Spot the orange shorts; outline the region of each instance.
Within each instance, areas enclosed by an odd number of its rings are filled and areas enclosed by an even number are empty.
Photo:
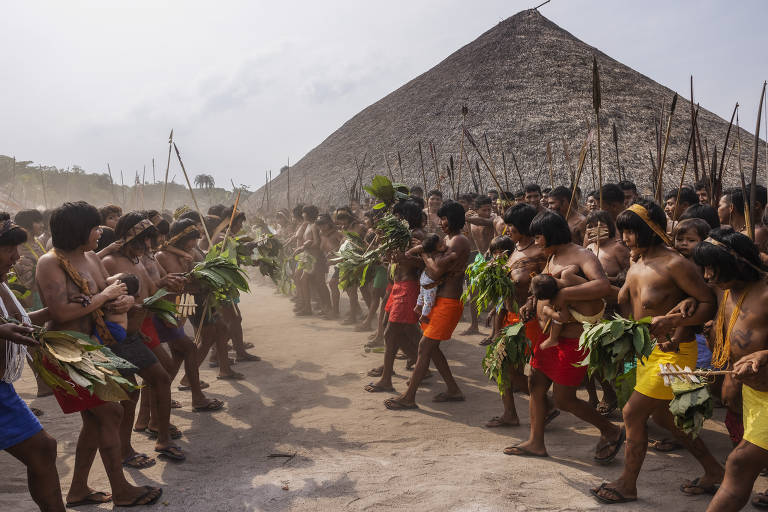
[[[462,316],[464,304],[458,299],[454,299],[442,297],[437,297],[434,305],[428,316],[429,322],[421,324],[424,337],[434,340],[442,341],[451,339],[454,330]]]

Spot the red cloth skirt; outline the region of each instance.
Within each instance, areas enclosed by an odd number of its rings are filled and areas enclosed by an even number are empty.
[[[420,286],[418,281],[415,280],[411,281],[398,281],[393,284],[385,309],[389,314],[389,322],[409,324],[415,324],[419,321],[419,316],[415,309],[420,290]]]
[[[47,369],[72,385],[78,396],[73,396],[59,388],[53,389],[54,395],[63,412],[67,414],[90,409],[108,403],[91,394],[90,391],[74,383],[67,374],[43,357],[43,365]]]
[[[144,319],[140,331],[145,336],[144,343],[148,348],[152,349],[158,346],[162,343],[156,328],[153,321],[153,315],[148,314]]]
[[[588,354],[578,349],[579,338],[568,338],[560,337],[557,346],[542,350],[539,345],[548,337],[539,329],[540,335],[535,339],[533,355],[530,362],[531,367],[543,373],[555,383],[567,386],[580,386],[587,373],[587,366],[577,366]],[[529,327],[526,323],[526,333]]]

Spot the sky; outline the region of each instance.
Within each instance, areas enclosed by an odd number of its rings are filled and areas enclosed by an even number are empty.
[[[124,171],[127,176],[145,168],[150,182],[153,157],[158,181],[164,176],[171,128],[189,174],[212,174],[219,186],[246,184],[253,190],[264,183],[265,172],[300,159],[356,113],[427,70],[504,19],[544,0],[392,0],[379,2],[354,0],[290,1],[102,0],[86,1],[0,0],[0,81],[0,154],[63,168],[78,165],[89,172]],[[740,102],[740,124],[753,133],[761,85],[768,75],[768,2],[760,0],[721,1],[699,0],[552,0],[539,11],[571,34],[688,98],[689,76],[693,74],[696,99],[706,108],[728,119],[736,101]],[[169,177],[184,182],[175,158],[171,163]]]

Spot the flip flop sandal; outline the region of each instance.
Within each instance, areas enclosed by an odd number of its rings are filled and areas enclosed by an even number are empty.
[[[242,373],[234,372],[233,374],[229,375],[221,375],[217,376],[217,379],[222,380],[245,380],[246,378]]]
[[[134,469],[146,469],[151,467],[156,464],[156,460],[143,453],[134,453],[134,454],[126,458],[122,461],[122,466]],[[131,462],[143,457],[144,461],[142,462],[137,462],[133,463]]]
[[[236,362],[245,362],[256,361],[260,361],[262,360],[260,356],[255,355],[251,354],[246,355],[248,356],[237,356],[235,359]]]
[[[488,421],[485,425],[486,428],[514,427],[520,426],[519,420],[517,423],[512,423],[502,420],[502,418],[497,416]]]
[[[720,486],[719,484],[714,484],[708,487],[704,487],[700,485],[700,477],[698,477],[693,480],[683,484],[680,487],[680,491],[684,494],[690,496],[709,495],[715,495]],[[690,492],[695,489],[695,492]]]
[[[179,401],[175,400],[171,400],[170,405],[171,409],[180,409],[182,408],[182,404]]]
[[[158,449],[156,447],[154,451],[158,453],[160,457],[167,458],[171,460],[180,462],[186,460],[186,457],[183,453],[181,449],[177,446],[172,445],[166,448]]]
[[[383,392],[391,392],[395,391],[394,387],[391,386],[387,388],[388,387],[381,387],[376,385],[372,382],[370,383],[364,387],[364,390],[370,393]]]
[[[545,427],[550,424],[553,420],[559,416],[561,412],[559,409],[554,409],[545,417],[544,424]]]
[[[514,445],[516,446],[511,446],[504,449],[503,453],[507,455],[525,457],[535,457],[544,458],[548,457],[548,454],[538,454],[530,451],[518,445]]]
[[[685,448],[682,444],[673,439],[668,439],[656,440],[651,444],[651,448],[659,452],[664,453],[668,453]]]
[[[768,509],[768,493],[757,493],[751,500],[751,505],[756,508],[763,509]]]
[[[607,456],[602,458],[596,456],[592,458],[599,464],[604,465],[611,463],[616,457],[624,442],[626,438],[626,431],[622,426],[619,438],[615,441],[608,444],[606,447],[612,447],[611,453]]]
[[[171,439],[176,440],[182,438],[183,434],[176,426],[172,425],[169,428],[169,434]],[[159,431],[152,429],[148,428],[144,430],[150,439],[157,439],[158,435],[159,435]]]
[[[608,504],[617,504],[637,501],[637,497],[625,497],[619,492],[615,489],[607,486],[607,483],[602,483],[599,488],[595,489],[590,489],[591,494],[596,498],[603,503]],[[615,499],[607,498],[599,494],[601,490],[607,491],[613,494],[618,498]]]
[[[132,502],[128,504],[123,505],[117,504],[113,505],[116,507],[124,507],[147,506],[154,505],[158,501],[162,495],[162,488],[156,488],[148,486],[143,486],[146,492],[138,497]],[[153,498],[148,501],[142,501],[154,493],[157,493]]]
[[[177,389],[180,391],[189,391],[191,390],[191,386],[187,385],[179,385]],[[200,386],[201,390],[210,387],[210,386],[211,385],[206,382],[201,380],[200,382]]]
[[[598,413],[604,416],[610,416],[617,408],[617,404],[610,404],[606,402],[602,401],[597,404],[596,409]]]
[[[193,412],[210,412],[217,411],[223,408],[226,403],[222,401],[217,399],[212,399],[207,405],[200,407],[193,407]]]
[[[244,348],[247,349],[254,348],[255,346],[253,343],[249,342],[245,342],[243,345]]]
[[[459,395],[455,396],[446,394],[448,393],[441,392],[434,396],[432,402],[462,402],[466,400],[465,395]]]
[[[33,407],[30,407],[31,412],[37,417],[40,417],[44,415],[44,411],[41,410],[41,409]]]
[[[420,408],[415,404],[406,404],[396,400],[397,399],[388,399],[384,401],[384,403],[386,408],[390,410],[412,410]]]
[[[84,499],[72,502],[66,502],[66,507],[71,508],[86,505],[95,505],[107,503],[111,502],[112,498],[111,494],[99,491],[90,492]],[[101,496],[103,499],[96,499],[95,496]]]

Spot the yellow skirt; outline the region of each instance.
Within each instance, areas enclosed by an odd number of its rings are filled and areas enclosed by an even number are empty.
[[[663,352],[656,346],[647,360],[642,364],[637,360],[636,380],[635,391],[651,398],[663,400],[672,400],[674,396],[671,387],[665,385],[662,377],[658,375],[660,370],[659,365],[670,363],[684,368],[687,366],[693,369],[696,365],[698,353],[697,341],[679,343],[679,352]]]
[[[748,386],[742,385],[743,405],[743,414],[744,432],[743,439],[765,450],[768,450],[768,392],[762,391],[758,391]]]

